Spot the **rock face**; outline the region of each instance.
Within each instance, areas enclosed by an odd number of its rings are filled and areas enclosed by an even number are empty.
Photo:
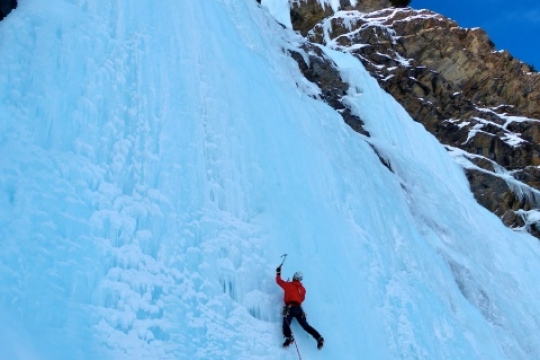
[[[370,134],[363,128],[363,122],[358,116],[353,115],[349,107],[342,103],[342,98],[347,92],[349,85],[342,80],[339,72],[331,60],[324,55],[321,49],[310,43],[304,43],[300,48],[304,53],[295,52],[291,52],[291,56],[296,60],[300,68],[306,79],[317,85],[321,91],[319,97],[328,104],[338,111],[342,116],[345,122],[356,131],[367,136]],[[303,58],[305,53],[307,59]]]
[[[11,10],[15,9],[17,6],[17,0],[0,0],[0,20],[1,20],[11,12]]]
[[[350,0],[340,0],[340,7],[334,8],[323,0],[296,0],[292,2],[291,11],[291,20],[294,25],[295,30],[297,30],[304,36],[323,20],[333,15],[337,10],[355,10],[367,12],[378,10],[390,7],[390,0],[366,0],[360,1],[355,7]]]
[[[508,52],[495,50],[494,45],[481,28],[467,29],[459,27],[456,22],[428,10],[400,9],[390,8],[389,0],[371,0],[363,1],[341,0],[339,6],[332,7],[327,0],[294,0],[291,6],[291,19],[294,29],[306,39],[306,44],[320,44],[338,50],[354,54],[384,89],[396,98],[416,121],[420,122],[449,149],[461,149],[459,156],[471,185],[471,189],[479,203],[499,216],[507,226],[526,230],[539,237],[540,225],[528,220],[540,209],[540,75],[528,65],[512,57]],[[345,115],[344,120],[362,133],[361,120],[348,113],[340,101],[340,91],[346,91],[346,84],[341,84],[334,68],[331,87],[340,90],[331,92],[332,96],[321,97]],[[333,66],[310,61],[311,70],[296,56],[299,66],[309,80],[320,86],[323,92],[328,81],[313,80],[326,78],[325,71]],[[324,62],[324,57],[313,49],[309,51]]]

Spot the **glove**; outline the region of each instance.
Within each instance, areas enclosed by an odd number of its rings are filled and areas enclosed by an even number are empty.
[[[281,272],[281,265],[277,267],[276,272],[278,274],[282,273]]]

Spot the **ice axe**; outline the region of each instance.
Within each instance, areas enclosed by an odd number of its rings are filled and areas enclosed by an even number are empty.
[[[284,254],[281,256],[283,259],[280,265],[279,266],[280,269],[281,267],[285,261],[287,256],[287,254]]]
[[[278,275],[281,273],[281,268],[286,259],[287,255],[288,254],[283,254],[281,257],[283,258],[282,262],[280,264],[277,268],[276,271]]]

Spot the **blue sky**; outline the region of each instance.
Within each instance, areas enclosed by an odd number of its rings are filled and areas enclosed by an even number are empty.
[[[412,0],[410,6],[416,9],[426,8],[435,11],[453,19],[463,27],[481,27],[486,31],[498,50],[506,49],[515,57],[533,66],[540,71],[540,2],[528,0],[514,0],[510,1],[496,0],[456,0],[449,2],[437,0]]]

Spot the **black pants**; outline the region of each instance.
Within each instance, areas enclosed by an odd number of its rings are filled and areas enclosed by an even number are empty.
[[[301,306],[295,305],[292,306],[287,306],[284,308],[283,323],[282,328],[284,336],[288,338],[292,336],[290,325],[293,318],[297,318],[296,319],[303,329],[317,340],[322,336],[312,327],[307,323],[306,316]]]

